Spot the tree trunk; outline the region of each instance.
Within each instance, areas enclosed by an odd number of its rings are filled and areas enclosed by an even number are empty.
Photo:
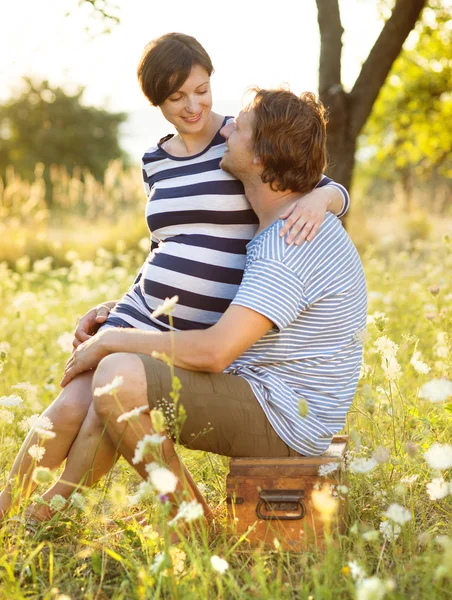
[[[316,0],[317,4],[321,46],[319,70],[319,92],[320,98],[329,111],[329,118],[327,147],[329,158],[329,167],[326,173],[350,190],[355,162],[355,154],[358,135],[370,114],[379,92],[408,35],[415,25],[428,0],[396,0],[391,16],[386,22],[378,38],[370,52],[351,91],[347,93],[342,87],[341,76],[342,26],[340,16],[338,0]]]

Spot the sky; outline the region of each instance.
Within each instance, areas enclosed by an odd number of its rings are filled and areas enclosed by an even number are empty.
[[[147,42],[169,31],[179,31],[196,37],[210,54],[215,68],[212,83],[215,111],[234,116],[240,109],[248,86],[274,87],[287,83],[296,94],[306,90],[317,91],[318,79],[319,38],[315,0],[231,0],[220,2],[213,0],[112,0],[118,7],[119,25],[113,25],[111,34],[101,34],[105,24],[96,20],[89,5],[79,5],[78,0],[17,0],[3,4],[0,13],[3,26],[0,38],[0,102],[20,91],[21,76],[29,76],[37,80],[48,79],[52,85],[63,85],[69,92],[79,85],[85,86],[84,102],[110,110],[130,113],[122,132],[122,145],[137,162],[145,149],[172,130],[157,109],[150,106],[142,94],[136,79],[136,67],[142,51]],[[346,87],[351,87],[381,28],[376,0],[343,0],[340,5],[344,29],[343,80]]]

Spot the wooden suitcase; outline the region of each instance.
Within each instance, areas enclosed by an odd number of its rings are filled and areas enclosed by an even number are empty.
[[[336,512],[328,527],[332,531],[345,532],[347,513],[347,494],[344,488],[337,490],[337,486],[346,486],[348,482],[344,465],[347,442],[347,436],[335,436],[329,448],[323,455],[314,457],[262,458],[230,458],[230,470],[226,482],[228,517],[229,524],[234,534],[243,535],[251,528],[246,538],[255,546],[261,544],[274,546],[275,537],[284,549],[295,551],[306,549],[313,546],[322,547],[325,539],[325,514],[316,509],[313,504],[312,492],[326,484],[334,487],[329,490],[325,501],[331,505],[329,492],[338,500],[332,503]],[[338,463],[337,469],[325,476],[319,476],[319,466]]]

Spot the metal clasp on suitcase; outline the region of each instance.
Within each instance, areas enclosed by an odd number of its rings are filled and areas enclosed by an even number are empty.
[[[259,518],[263,520],[298,520],[303,518],[307,512],[303,501],[304,495],[304,490],[261,490],[259,494],[259,501],[256,507],[256,513]],[[267,511],[283,511],[292,512],[297,511],[297,514],[280,515],[270,514],[262,514],[261,508],[264,504]]]

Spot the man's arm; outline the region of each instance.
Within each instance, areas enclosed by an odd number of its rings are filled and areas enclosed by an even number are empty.
[[[176,366],[195,371],[221,372],[273,327],[272,321],[254,310],[238,305],[231,305],[216,324],[205,330],[195,330],[163,333],[142,331],[134,329],[110,329],[102,332],[102,343],[107,354],[122,352],[140,353],[150,355],[154,352],[167,355]]]

